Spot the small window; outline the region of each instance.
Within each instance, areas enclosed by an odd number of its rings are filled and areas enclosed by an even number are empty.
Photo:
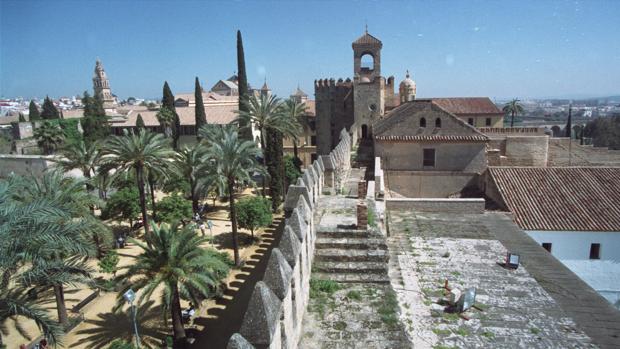
[[[600,259],[600,243],[592,243],[590,249],[590,254],[589,259]]]
[[[486,118],[485,123],[486,126],[489,127],[491,126],[491,118]]]
[[[420,120],[420,127],[425,128],[426,126],[426,120],[423,116]]]
[[[435,121],[435,127],[437,128],[441,128],[441,119],[439,118],[438,117]]]
[[[311,136],[311,141],[310,139],[311,146],[316,146],[316,136]]]
[[[423,149],[423,166],[426,167],[434,167],[435,165],[435,149]]]
[[[542,247],[546,250],[551,253],[552,245],[552,243],[544,242],[546,243],[542,243]]]
[[[317,154],[315,153],[311,153],[311,162],[315,162],[313,161],[317,160]]]
[[[473,126],[474,124],[474,119],[472,118],[468,118],[468,124]]]

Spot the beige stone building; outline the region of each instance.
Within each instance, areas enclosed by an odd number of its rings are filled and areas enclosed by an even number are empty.
[[[109,80],[102,65],[101,61],[97,58],[93,79],[93,85],[94,95],[99,97],[103,101],[103,105],[104,109],[113,109],[116,105],[116,101],[111,91]]]
[[[299,137],[297,145],[297,153],[304,167],[310,166],[313,161],[317,159],[317,150],[316,146],[317,140],[316,134],[315,105],[314,100],[309,100],[307,94],[298,87],[294,93],[289,97],[299,103],[303,103],[306,107],[306,112],[303,117],[302,126],[302,135]],[[293,140],[285,137],[284,142],[284,150],[285,154],[294,155],[294,147]]]

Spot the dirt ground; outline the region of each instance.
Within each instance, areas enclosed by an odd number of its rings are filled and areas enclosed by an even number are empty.
[[[126,305],[122,311],[116,313],[111,310],[117,303],[117,294],[113,292],[101,292],[99,296],[81,309],[85,320],[62,338],[63,347],[80,349],[93,348],[104,348],[111,340],[124,338],[130,341],[133,337],[133,329],[129,310]],[[205,247],[211,247],[228,252],[232,259],[233,255],[231,233],[231,225],[228,212],[228,202],[216,201],[215,207],[212,200],[207,200],[208,211],[203,220],[210,220],[213,224],[212,230],[207,229],[206,234],[210,241]],[[157,295],[137,310],[140,339],[143,344],[150,346],[159,345],[169,332],[170,327],[165,325],[159,305],[161,301]],[[18,348],[20,344],[27,344],[39,336],[40,332],[33,321],[18,317],[16,320],[8,320],[3,326],[9,333],[3,333],[3,338],[9,349]],[[252,240],[249,232],[240,229],[239,234],[241,260],[250,261],[260,247],[261,236],[265,233],[262,229],[254,232],[257,241]],[[205,328],[199,324],[210,317],[209,313],[221,306],[213,299],[203,303],[196,313],[196,317],[188,327],[200,332]],[[80,288],[67,288],[65,295],[66,305],[71,317],[71,308],[94,292],[86,287]],[[120,258],[119,268],[130,265],[134,258],[143,251],[134,243],[128,242],[124,248],[117,250]],[[230,290],[234,290],[238,287],[237,280],[251,273],[251,268],[244,267],[240,269],[232,269],[226,283]],[[42,307],[48,309],[51,317],[57,317],[53,292],[51,291],[39,295]],[[253,189],[248,189],[236,197],[239,198],[253,194]],[[103,276],[108,279],[112,275],[95,272],[95,277]],[[98,270],[97,260],[92,260],[93,270]],[[225,300],[233,300],[230,296],[224,295]],[[164,195],[156,194],[158,200]],[[274,221],[278,220],[279,216],[274,215]],[[182,307],[188,307],[184,301]],[[120,225],[127,225],[126,221]],[[118,222],[109,222],[118,225]]]

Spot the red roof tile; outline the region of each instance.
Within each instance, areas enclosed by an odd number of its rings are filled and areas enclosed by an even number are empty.
[[[489,172],[504,202],[510,211],[514,214],[516,223],[524,230],[582,231],[620,231],[620,168],[566,167],[562,168],[504,167],[490,167]]]
[[[431,98],[433,102],[450,112],[458,116],[463,115],[468,115],[492,114],[503,115],[504,113],[487,97],[454,97],[452,98]]]
[[[353,42],[353,45],[382,45],[382,43],[380,40],[366,32],[366,33],[357,39]]]

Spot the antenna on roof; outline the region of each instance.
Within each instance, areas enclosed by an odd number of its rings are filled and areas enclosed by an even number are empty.
[[[368,30],[367,19],[365,19],[365,34],[368,34]]]

